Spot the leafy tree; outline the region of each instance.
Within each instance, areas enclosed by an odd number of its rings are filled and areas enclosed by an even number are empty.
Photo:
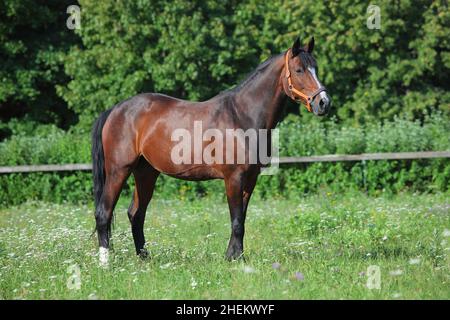
[[[339,120],[357,125],[405,115],[412,119],[423,119],[424,113],[441,108],[447,117],[450,111],[449,74],[450,65],[449,40],[450,13],[447,1],[427,0],[378,1],[381,17],[381,29],[369,29],[366,24],[369,15],[367,1],[352,1],[320,2],[309,0],[283,0],[169,1],[81,0],[81,29],[74,32],[65,28],[67,1],[53,1],[42,3],[29,0],[1,0],[0,5],[0,55],[2,62],[0,66],[0,114],[5,119],[26,114],[26,119],[66,126],[74,121],[74,114],[79,118],[78,130],[85,133],[100,112],[140,92],[160,92],[191,100],[207,99],[237,83],[260,62],[271,55],[287,49],[298,34],[305,41],[314,34],[316,40],[315,55],[319,63],[321,80],[329,88],[334,104],[333,111]],[[300,106],[302,121],[318,121]]]
[[[267,57],[272,50],[262,51],[261,44],[269,48],[270,38],[259,44],[260,27],[266,25],[265,30],[270,30],[271,22],[266,15],[268,9],[276,6],[258,1],[245,2],[237,1],[188,1],[178,0],[169,2],[156,0],[135,2],[123,1],[101,1],[83,0],[81,4],[82,10],[82,27],[79,34],[83,41],[83,47],[74,48],[67,58],[66,71],[73,79],[68,86],[58,86],[59,93],[68,103],[71,109],[81,116],[81,127],[87,129],[99,112],[139,92],[154,91],[194,100],[207,99],[228,88],[253,69],[263,56]]]
[[[67,108],[66,104],[56,93],[55,84],[64,84],[68,78],[63,71],[64,56],[70,45],[78,42],[77,37],[66,26],[67,15],[66,10],[71,1],[0,0],[0,118],[2,122],[0,128],[5,129],[5,122],[14,117],[18,117],[33,122],[54,123],[63,127],[67,127],[75,122],[75,115]]]
[[[381,21],[379,29],[368,29],[367,24],[368,15],[366,1],[352,1],[348,0],[323,3],[310,0],[284,1],[284,6],[290,30],[300,30],[305,34],[314,34],[316,38],[316,53],[321,69],[321,77],[331,91],[339,118],[359,123],[375,121],[381,119],[391,119],[396,115],[405,114],[412,118],[422,118],[424,112],[439,108],[449,114],[450,108],[449,76],[450,72],[450,46],[448,34],[450,34],[450,14],[447,1],[436,1],[424,0],[378,1]]]
[[[369,29],[366,24],[368,18],[367,3],[363,1],[318,2],[310,0],[282,0],[266,1],[256,0],[234,1],[164,1],[156,0],[132,2],[124,1],[101,1],[85,0],[81,2],[83,26],[79,33],[84,45],[71,51],[66,62],[66,71],[73,79],[68,86],[59,86],[59,92],[73,110],[81,116],[81,127],[87,128],[99,112],[137,93],[144,91],[155,91],[193,100],[206,99],[238,82],[262,60],[289,47],[299,33],[305,41],[313,34],[316,38],[316,55],[320,68],[321,78],[328,87],[334,99],[335,112],[339,118],[356,124],[381,119],[392,119],[394,115],[407,114],[411,118],[422,118],[425,111],[441,109],[448,113],[450,98],[448,89],[450,64],[448,39],[450,16],[446,1],[380,1],[381,29]]]

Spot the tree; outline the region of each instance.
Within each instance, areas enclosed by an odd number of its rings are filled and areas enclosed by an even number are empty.
[[[306,34],[314,34],[316,38],[316,54],[324,82],[331,91],[339,118],[356,123],[370,122],[381,119],[390,119],[397,115],[406,115],[411,118],[421,118],[426,111],[440,109],[448,113],[450,109],[449,75],[450,67],[450,54],[449,50],[450,18],[447,1],[411,1],[407,0],[395,1],[378,1],[381,22],[380,29],[368,29],[367,20],[370,16],[367,12],[368,3],[364,1],[348,1],[330,2],[326,4],[310,0],[284,1],[288,22],[291,30],[300,30]]]
[[[29,121],[44,123],[53,123],[66,128],[77,120],[74,114],[68,109],[66,104],[56,93],[55,84],[66,84],[68,78],[64,71],[64,56],[71,44],[76,44],[78,40],[71,30],[66,29],[67,14],[66,9],[71,1],[57,1],[3,0],[0,3],[0,114],[3,129],[7,120],[15,117],[24,118]]]
[[[418,0],[379,1],[381,29],[367,28],[368,4],[364,1],[320,2],[309,0],[188,1],[176,0],[170,2],[155,0],[133,2],[108,0],[104,1],[82,0],[81,4],[82,12],[82,28],[78,33],[84,45],[72,48],[65,61],[65,71],[72,79],[68,85],[58,85],[58,92],[80,118],[79,128],[87,130],[98,113],[135,94],[147,91],[160,92],[191,100],[207,99],[237,83],[260,62],[269,56],[287,49],[298,34],[305,42],[312,34],[317,39],[315,53],[320,69],[320,78],[328,88],[334,101],[334,111],[338,119],[357,125],[384,119],[391,119],[396,115],[405,115],[411,118],[421,118],[425,112],[438,109],[449,112],[449,33],[450,12],[445,1]],[[312,116],[306,115],[301,121],[315,121]]]

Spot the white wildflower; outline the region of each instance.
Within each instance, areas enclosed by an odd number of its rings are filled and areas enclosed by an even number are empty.
[[[244,266],[243,268],[243,272],[246,273],[255,273],[256,271],[255,269],[250,266]]]
[[[191,280],[191,285],[192,289],[195,289],[197,285],[197,283],[195,279],[193,277]]]

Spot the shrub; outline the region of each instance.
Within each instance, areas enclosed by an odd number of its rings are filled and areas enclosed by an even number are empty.
[[[308,193],[316,193],[322,190],[337,192],[360,189],[376,195],[381,192],[395,193],[405,190],[422,192],[441,191],[448,191],[450,184],[450,163],[448,159],[431,159],[425,160],[381,161],[298,164],[282,167],[277,175],[260,177],[255,191],[256,197],[298,197]],[[450,150],[450,123],[446,117],[439,114],[425,117],[424,123],[397,118],[392,121],[360,127],[341,127],[334,121],[301,123],[299,117],[291,116],[280,124],[280,156],[302,156],[341,153],[353,154],[360,153],[410,151]],[[88,136],[75,133],[67,133],[54,127],[39,131],[35,136],[26,136],[16,135],[0,144],[0,165],[84,163],[90,162],[90,142]],[[92,182],[90,172],[40,173],[0,175],[0,204],[5,205],[16,204],[29,199],[39,199],[58,202],[68,201],[83,202],[91,201]],[[164,197],[180,197],[186,199],[202,196],[216,196],[223,197],[223,181],[189,182],[162,176],[158,180],[156,192]],[[129,184],[122,193],[129,195],[133,185],[133,179],[129,179]]]

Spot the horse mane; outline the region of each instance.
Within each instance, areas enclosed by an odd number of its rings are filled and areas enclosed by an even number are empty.
[[[281,54],[277,54],[279,55],[272,56],[268,58],[257,66],[257,67],[246,76],[243,81],[229,91],[238,91],[244,87],[250,82],[257,76],[261,73],[266,70],[269,65],[275,60],[275,58],[279,57]]]
[[[273,56],[271,56],[258,65],[254,70],[247,74],[241,82],[237,85],[227,90],[221,92],[216,96],[219,96],[230,93],[234,93],[238,92],[249,83],[256,77],[263,72],[270,66],[273,61],[281,55],[285,55],[285,51],[281,53]],[[302,64],[306,67],[310,67],[317,68],[316,62],[313,56],[308,52],[302,49],[298,55],[301,60]]]
[[[244,87],[250,82],[257,76],[261,73],[266,70],[269,65],[277,58],[281,55],[285,55],[285,52],[272,56],[268,58],[257,66],[257,67],[246,76],[243,81],[231,89],[226,92],[234,92],[238,91]],[[317,68],[317,64],[312,54],[302,49],[298,55],[302,63],[306,67],[310,67]]]

